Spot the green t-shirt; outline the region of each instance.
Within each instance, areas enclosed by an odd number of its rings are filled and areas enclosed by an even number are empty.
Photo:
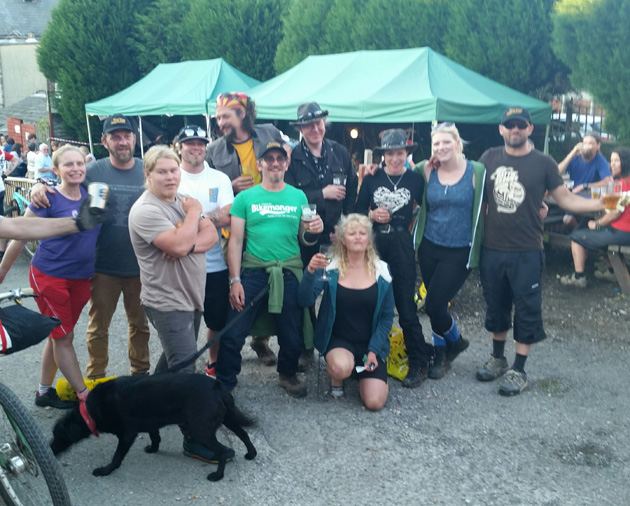
[[[230,211],[232,215],[246,220],[246,252],[264,261],[285,260],[300,253],[298,238],[298,234],[302,211],[301,206],[308,203],[306,196],[303,192],[287,184],[283,190],[278,192],[272,192],[265,190],[261,184],[241,192],[236,196]]]

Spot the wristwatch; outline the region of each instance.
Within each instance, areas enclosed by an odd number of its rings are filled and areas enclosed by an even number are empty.
[[[230,278],[229,280],[229,284],[230,288],[235,282],[241,282],[241,278],[237,276],[236,277]]]
[[[584,183],[583,185],[583,189],[586,190],[588,189],[588,183]]]

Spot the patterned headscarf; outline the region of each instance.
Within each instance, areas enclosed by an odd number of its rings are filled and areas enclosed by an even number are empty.
[[[235,92],[230,92],[228,93],[223,93],[218,96],[216,103],[217,107],[227,107],[233,109],[244,108],[246,111],[249,98],[245,93]]]

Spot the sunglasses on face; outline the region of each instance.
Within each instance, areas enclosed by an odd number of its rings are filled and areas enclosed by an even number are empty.
[[[196,130],[192,127],[188,127],[184,129],[184,133],[186,137],[190,137],[195,135],[198,137],[206,137],[206,131],[197,126]]]
[[[455,123],[453,122],[442,122],[444,123],[439,123],[433,126],[432,127],[432,132],[434,132],[444,128],[450,128],[455,126]]]
[[[271,155],[267,155],[263,157],[263,159],[266,164],[271,165],[275,162],[279,164],[283,164],[287,162],[287,160],[286,156],[282,155],[275,156]]]
[[[523,130],[527,128],[528,124],[524,122],[510,121],[508,121],[503,125],[506,129],[511,130],[515,127],[519,129],[519,130]]]

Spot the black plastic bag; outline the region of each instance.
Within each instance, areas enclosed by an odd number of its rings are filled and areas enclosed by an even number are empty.
[[[14,305],[0,308],[0,354],[10,354],[22,350],[39,343],[49,336],[51,332],[56,326],[60,325],[61,321],[57,318],[45,316],[16,304]]]

